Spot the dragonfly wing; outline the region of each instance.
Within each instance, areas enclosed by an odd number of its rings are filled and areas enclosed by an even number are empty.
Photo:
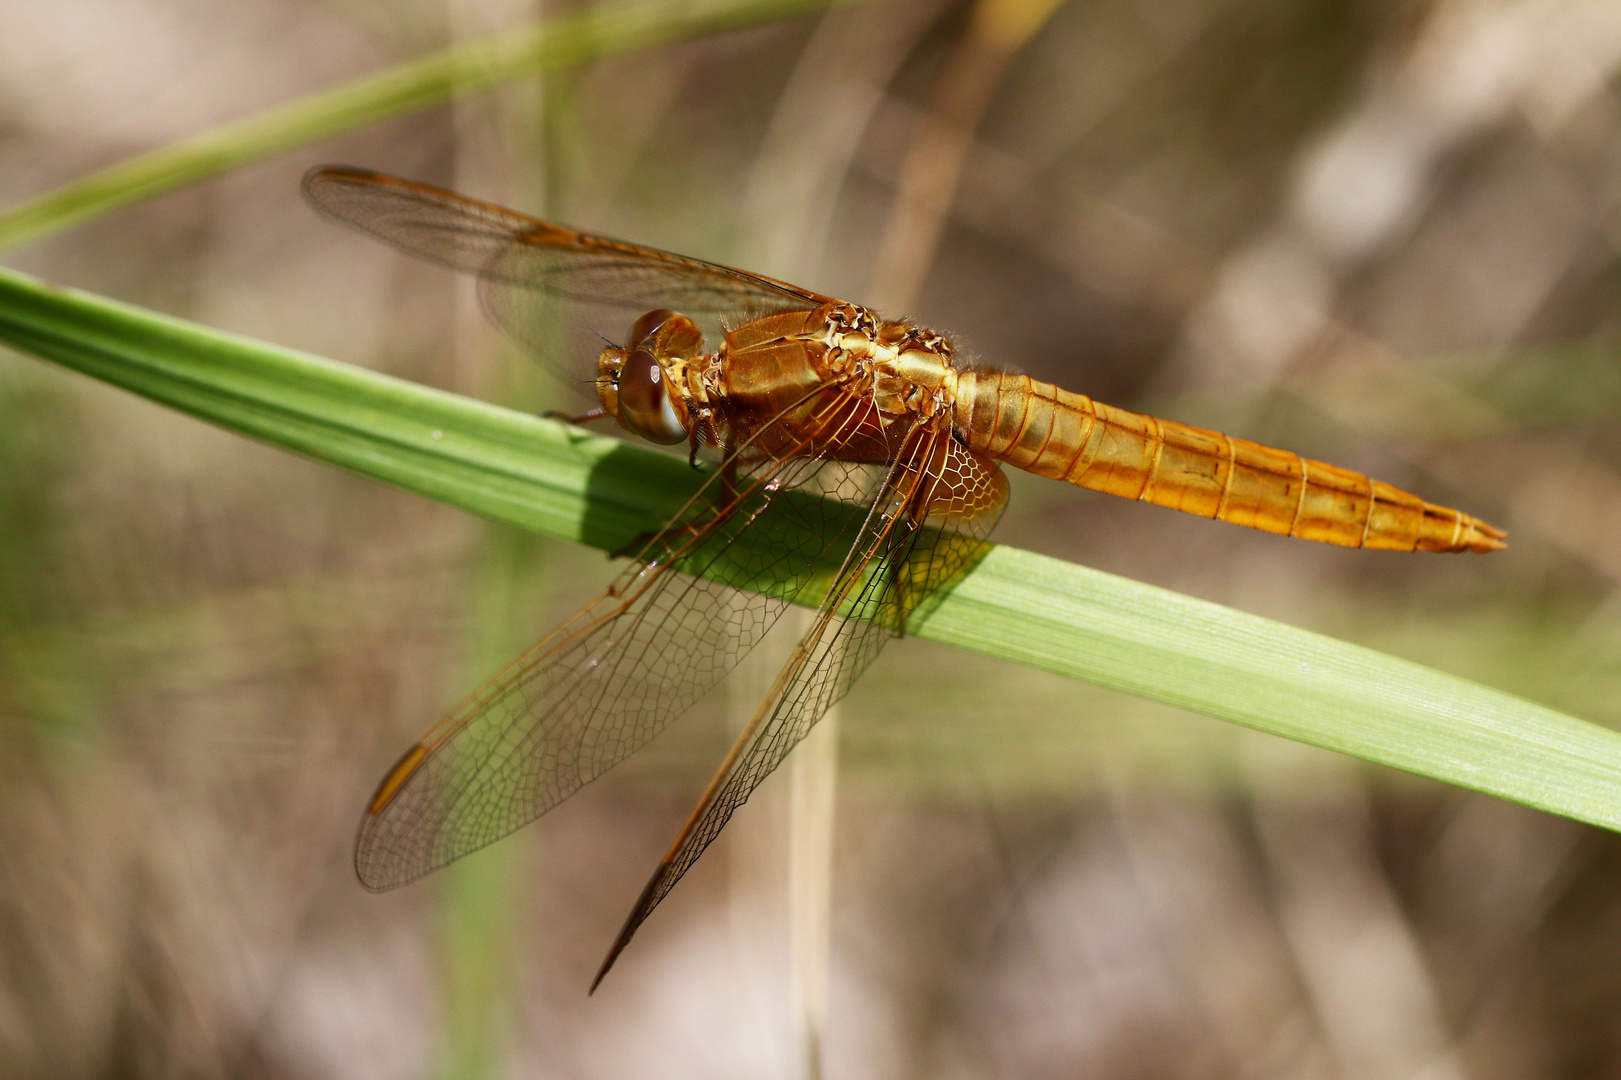
[[[733,813],[868,666],[886,642],[901,631],[909,614],[924,600],[965,572],[987,549],[985,539],[1005,506],[1008,484],[996,463],[963,447],[944,430],[919,432],[888,474],[848,555],[817,611],[811,625],[734,746],[636,904],[597,975],[598,983],[637,929],[720,832]]]
[[[510,324],[498,312],[511,310],[515,304],[498,298],[504,287],[533,290],[577,301],[609,304],[641,310],[668,308],[691,313],[739,314],[757,310],[816,306],[829,298],[761,275],[549,223],[435,187],[358,168],[337,166],[312,169],[303,179],[304,194],[319,211],[425,260],[481,275],[498,299],[485,301],[504,327]]]
[[[680,514],[656,534],[604,594],[473,693],[409,750],[382,781],[363,818],[354,857],[361,882],[376,891],[403,885],[511,832],[539,816],[647,742],[711,688],[764,633],[834,553],[847,549],[862,520],[859,507],[839,500],[860,489],[863,466],[792,456],[746,467],[722,467]]]

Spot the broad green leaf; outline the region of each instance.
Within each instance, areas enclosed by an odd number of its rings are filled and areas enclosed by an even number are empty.
[[[599,58],[817,11],[842,0],[699,0],[637,0],[603,5],[503,34],[463,43],[419,59],[400,64],[143,154],[26,201],[0,214],[0,249],[20,244],[117,208],[266,157],[390,117],[520,77],[586,63]]]
[[[1621,829],[1621,734],[1495,690],[1363,648],[1147,585],[1008,547],[993,547],[969,573],[908,626],[918,636],[1099,684],[1614,829]],[[699,477],[680,459],[425,387],[0,271],[0,341],[230,429],[530,530],[611,550],[662,521],[694,488]]]

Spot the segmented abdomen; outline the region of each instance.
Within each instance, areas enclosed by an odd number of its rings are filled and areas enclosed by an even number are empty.
[[[1469,515],[1433,504],[1364,475],[1241,439],[1118,409],[1025,376],[992,371],[967,371],[959,375],[953,422],[971,449],[1028,471],[1081,486],[1270,532],[1345,546],[1408,551],[1483,552],[1504,548],[1505,533]]]

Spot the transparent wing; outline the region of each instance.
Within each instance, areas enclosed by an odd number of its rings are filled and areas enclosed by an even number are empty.
[[[610,304],[642,310],[668,308],[689,313],[737,313],[819,305],[830,298],[760,275],[556,225],[431,186],[362,169],[338,166],[312,169],[303,180],[304,194],[318,210],[423,259],[477,274],[495,288],[485,303],[506,327],[502,313],[514,310],[514,302],[502,299],[502,286],[533,290],[581,302]]]
[[[688,822],[642,893],[596,977],[600,981],[637,929],[719,833],[734,812],[866,668],[889,639],[901,633],[908,615],[923,601],[966,571],[987,549],[985,541],[1006,503],[1007,482],[996,463],[964,448],[944,428],[916,432],[884,480],[854,544],[817,611],[812,624],[710,784]]]
[[[729,460],[593,602],[472,694],[413,746],[383,779],[363,816],[355,852],[356,871],[367,888],[382,890],[405,884],[527,824],[640,747],[691,706],[765,633],[787,604],[850,549],[877,485],[868,466],[791,456],[745,464],[746,446]],[[827,431],[848,422],[855,400],[838,397],[821,414]]]

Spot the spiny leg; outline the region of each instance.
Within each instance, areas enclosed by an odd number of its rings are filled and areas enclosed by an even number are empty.
[[[557,420],[576,426],[581,426],[594,421],[610,417],[606,410],[600,406],[582,414],[571,414],[558,410],[546,410],[540,414],[543,418]]]

